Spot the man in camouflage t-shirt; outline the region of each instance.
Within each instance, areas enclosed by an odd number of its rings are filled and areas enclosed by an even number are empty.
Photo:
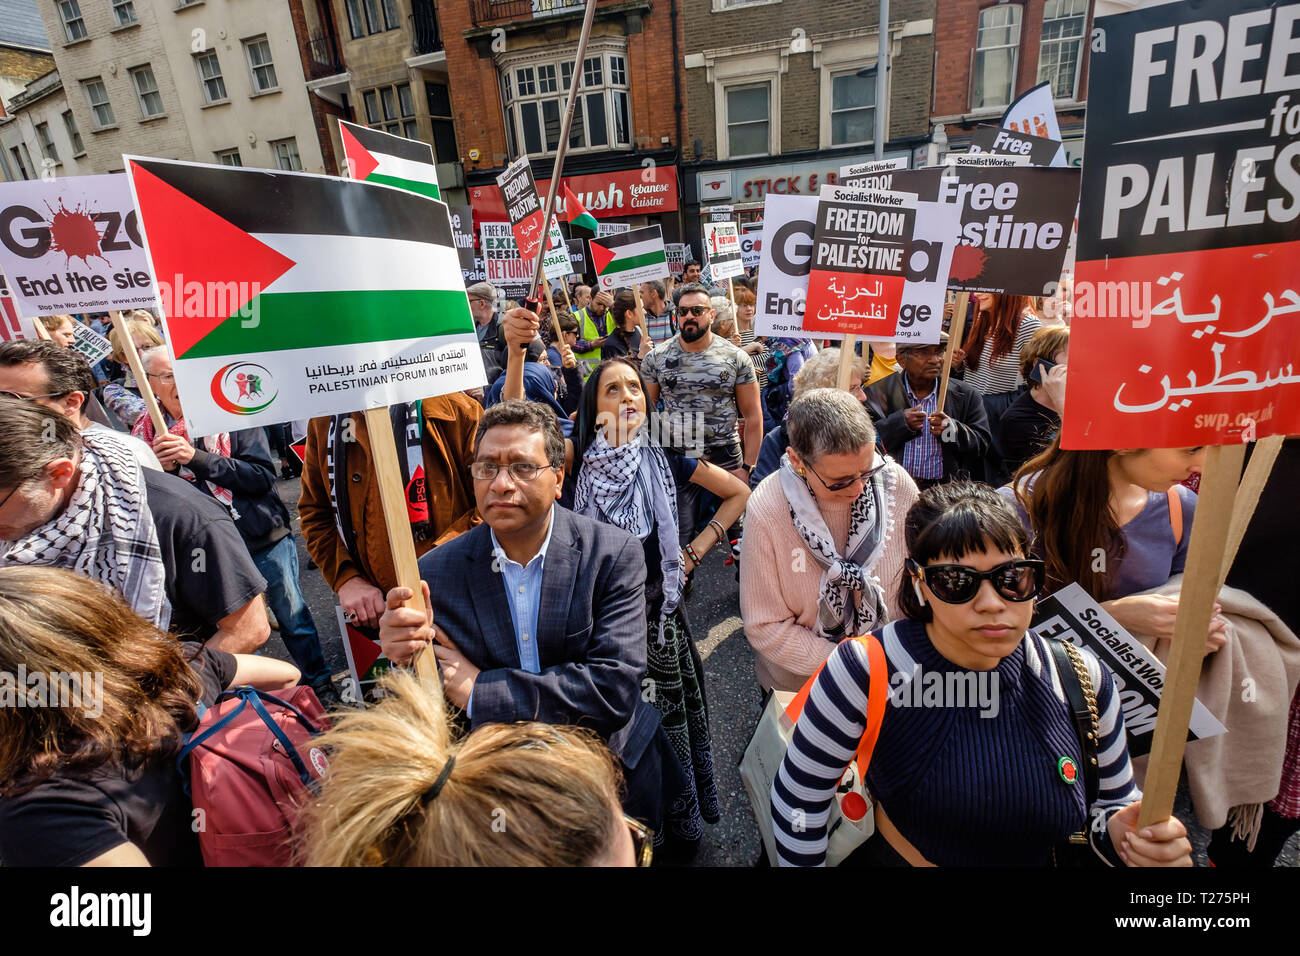
[[[677,307],[679,334],[654,349],[642,361],[642,374],[647,386],[647,404],[652,408],[662,396],[664,409],[658,437],[665,446],[693,457],[698,457],[727,470],[748,485],[749,475],[759,454],[763,436],[763,419],[757,379],[748,355],[730,342],[711,333],[714,314],[707,289],[692,283],[680,289]],[[679,531],[683,544],[693,538],[699,504],[699,487],[692,485],[678,491]],[[738,417],[745,421],[743,451],[737,432]]]

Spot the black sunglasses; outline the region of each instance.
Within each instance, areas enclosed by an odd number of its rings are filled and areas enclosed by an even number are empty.
[[[909,558],[906,565],[918,579],[927,585],[936,598],[947,604],[964,604],[975,598],[983,580],[989,580],[998,594],[1009,601],[1019,603],[1032,600],[1044,585],[1045,563],[1037,559],[1020,559],[1004,563],[986,571],[956,564],[945,564],[921,566]]]
[[[679,315],[697,317],[701,317],[712,310],[712,306],[686,306],[677,308]]]

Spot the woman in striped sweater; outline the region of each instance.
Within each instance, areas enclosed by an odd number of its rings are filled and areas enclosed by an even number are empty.
[[[1184,827],[1175,817],[1136,831],[1140,792],[1133,781],[1122,714],[1111,674],[1087,649],[1080,650],[1096,695],[1099,728],[1097,796],[1089,807],[1080,770],[1085,758],[1049,644],[1029,629],[1034,597],[1043,580],[1042,563],[1028,558],[1028,537],[1011,507],[988,486],[957,482],[928,489],[908,513],[905,536],[910,556],[899,598],[905,618],[876,632],[885,650],[891,698],[865,779],[876,805],[876,835],[848,859],[855,863],[890,865],[1049,865],[1055,848],[1085,826],[1092,849],[1109,865],[1192,865]],[[869,658],[860,641],[845,641],[833,652],[815,682],[772,790],[772,818],[782,865],[821,865],[826,858],[828,805],[865,729]]]

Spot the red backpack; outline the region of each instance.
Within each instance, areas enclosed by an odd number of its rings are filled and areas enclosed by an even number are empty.
[[[176,761],[192,799],[202,855],[206,866],[289,866],[292,861],[292,833],[300,802],[307,791],[318,792],[318,779],[329,765],[324,751],[312,745],[312,739],[329,728],[330,722],[311,687],[299,685],[273,694],[245,686],[224,691],[213,708],[200,709],[200,725],[186,742]]]

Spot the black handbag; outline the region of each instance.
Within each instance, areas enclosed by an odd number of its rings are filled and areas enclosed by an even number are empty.
[[[1090,811],[1099,790],[1099,721],[1095,691],[1083,657],[1069,640],[1047,639],[1046,643],[1053,657],[1074,721],[1077,735],[1082,748],[1086,806]],[[1052,863],[1058,867],[1102,867],[1107,865],[1092,848],[1087,834],[1088,816],[1085,816],[1084,827],[1053,848]]]

